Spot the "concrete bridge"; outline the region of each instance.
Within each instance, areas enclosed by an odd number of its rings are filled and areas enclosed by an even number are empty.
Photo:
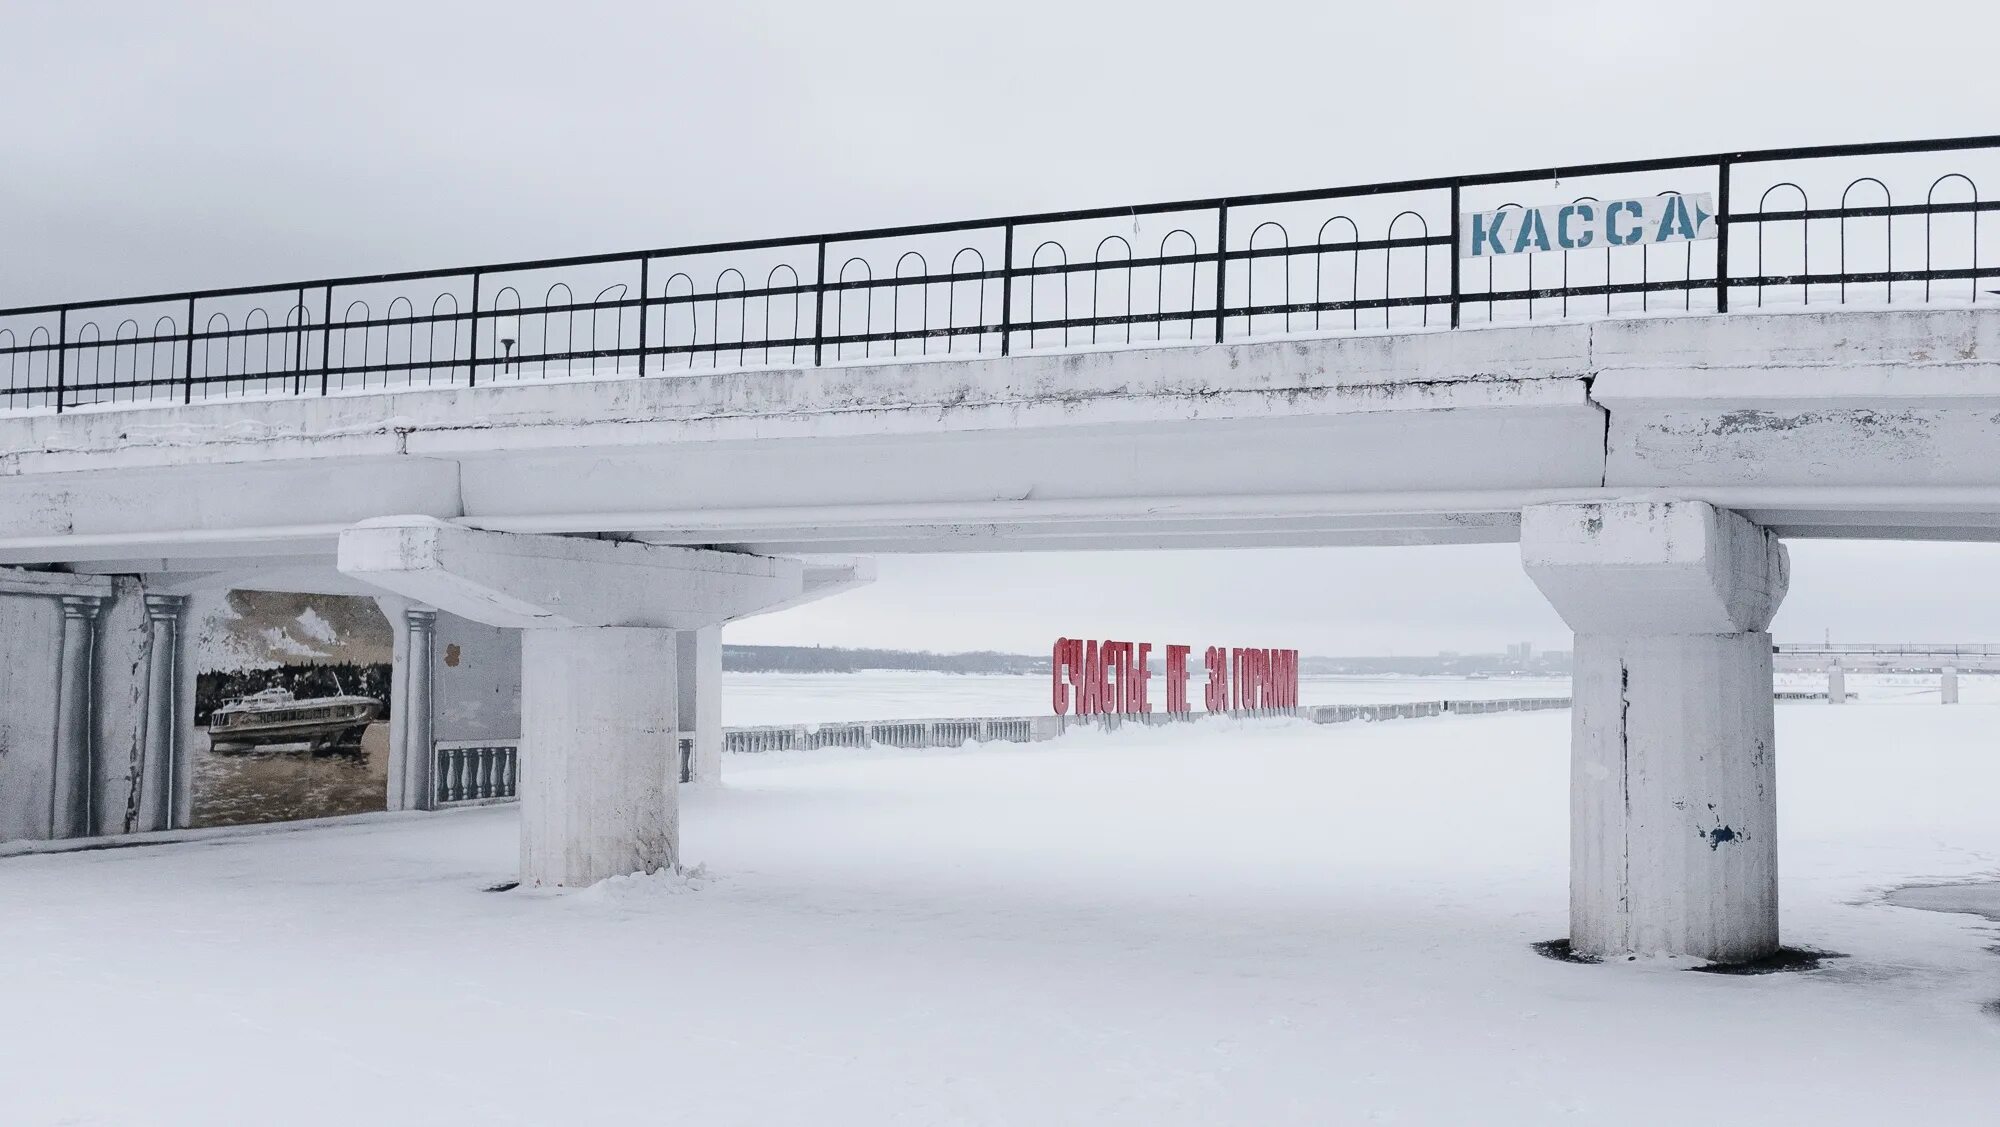
[[[518,363],[561,361],[560,380],[512,379],[520,304],[484,308],[474,270],[471,310],[387,323],[472,325],[471,350],[444,363],[468,378],[418,387],[414,354],[355,364],[335,358],[332,321],[194,332],[195,296],[177,344],[186,393],[139,411],[68,402],[67,364],[103,350],[64,327],[26,355],[60,362],[54,399],[0,420],[0,634],[9,649],[0,688],[14,730],[46,733],[49,836],[109,830],[105,793],[123,786],[124,829],[162,828],[186,817],[184,725],[191,691],[177,629],[185,598],[230,588],[376,594],[399,629],[398,727],[391,804],[419,807],[433,738],[428,655],[440,615],[500,648],[519,646],[524,881],[571,885],[676,863],[675,731],[697,732],[697,779],[715,778],[720,624],[867,582],[870,567],[850,553],[1519,542],[1526,570],[1576,632],[1571,941],[1583,953],[1659,952],[1739,962],[1778,947],[1771,621],[1789,582],[1783,537],[2000,539],[2000,309],[1963,296],[1955,304],[1728,313],[1730,291],[1790,284],[1808,301],[1823,275],[1781,276],[1721,269],[1697,287],[1691,243],[1686,277],[1543,290],[1488,287],[1489,304],[1594,295],[1684,295],[1682,313],[1430,329],[1388,316],[1413,304],[1395,296],[1258,304],[1253,286],[1269,247],[1231,243],[1222,201],[1210,310],[1091,315],[1088,327],[1212,318],[1219,339],[1230,319],[1383,309],[1385,331],[1039,349],[1039,335],[1078,318],[1002,313],[996,351],[826,363],[844,343],[989,337],[986,324],[813,333],[813,363],[651,378],[648,359],[701,352],[646,336],[679,302],[641,270],[640,297],[543,303],[542,339]],[[639,323],[636,371],[626,347],[553,350],[547,317],[633,306]],[[1012,250],[1018,221],[1007,221],[1001,304],[1061,271]],[[823,238],[814,286],[765,286],[762,297],[870,293],[896,283],[831,278]],[[284,371],[232,372],[229,349],[240,338],[294,349]],[[1735,155],[1718,159],[1725,228],[1786,221],[1789,211],[1728,212]],[[1974,202],[1881,213],[1871,204],[1797,219],[1961,215],[1986,209]],[[1908,283],[1892,260],[1832,277],[1843,286]],[[1471,299],[1452,258],[1450,294],[1431,296],[1457,327]],[[1921,283],[1984,278],[1975,238],[1969,268],[1924,266]],[[332,376],[401,370],[396,387],[339,389]],[[223,347],[221,378],[195,380],[196,351]],[[1397,217],[1388,243],[1334,244],[1381,251],[1394,289]],[[1455,237],[1408,236],[1425,256]],[[383,320],[360,317],[361,356]],[[1324,239],[1278,259],[1329,254]],[[1192,265],[1162,250],[1153,270]],[[953,270],[946,291],[986,275]]]
[[[2000,671],[2000,646],[1981,644],[1864,643],[1779,645],[1775,650],[1778,665],[1782,668],[1824,670],[1828,681],[1827,699],[1834,704],[1846,703],[1848,695],[1845,676],[1849,670],[1908,672],[1914,670],[1938,672],[1940,704],[1958,704],[1960,671],[1987,673]]]

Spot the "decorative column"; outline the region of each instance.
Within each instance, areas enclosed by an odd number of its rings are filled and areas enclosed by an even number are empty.
[[[149,632],[140,792],[140,820],[134,828],[143,831],[173,829],[178,778],[188,770],[178,704],[180,676],[181,622],[187,602],[186,596],[149,594],[144,597]]]
[[[396,721],[402,729],[404,744],[402,787],[403,809],[434,809],[434,724],[433,705],[435,628],[437,612],[424,606],[405,609],[404,618],[407,631],[405,689],[401,718]]]
[[[678,727],[682,737],[693,739],[692,782],[720,782],[722,739],[720,708],[722,669],[720,624],[677,632]]]
[[[51,837],[58,839],[91,836],[95,831],[93,815],[94,713],[93,693],[97,622],[105,601],[102,596],[68,595],[61,597],[63,613],[51,815]]]
[[[1735,513],[1692,501],[1546,505],[1523,514],[1522,554],[1528,574],[1576,633],[1572,724],[1570,945],[1585,955],[1659,954],[1733,963],[1754,960],[1778,948],[1773,663],[1768,625],[1788,587],[1788,557],[1776,537]]]

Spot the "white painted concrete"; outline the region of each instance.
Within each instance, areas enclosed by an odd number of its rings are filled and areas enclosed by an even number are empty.
[[[520,737],[521,631],[482,623],[440,611],[437,619],[434,646],[434,735],[438,741],[515,741]]]
[[[366,522],[342,533],[337,560],[342,573],[476,621],[518,628],[621,626],[694,629],[797,599],[804,593],[804,569],[799,562],[751,555],[575,537],[529,536],[473,530],[423,517],[398,517]]]
[[[405,718],[409,704],[410,686],[410,631],[406,611],[414,604],[399,596],[376,593],[374,598],[379,612],[388,623],[391,631],[391,673],[389,698],[388,753],[385,810],[397,811],[422,808],[417,799],[424,791],[409,788],[412,755]]]
[[[92,596],[108,598],[115,594],[115,582],[101,575],[83,575],[45,571],[33,571],[9,567],[0,567],[0,596],[19,596],[57,598],[64,596]]]
[[[395,595],[378,595],[376,601],[393,632],[387,810],[432,809],[436,807],[434,748],[443,741],[517,742],[521,736],[521,632],[440,612]]]
[[[678,726],[681,737],[693,739],[692,781],[697,783],[718,782],[721,776],[723,730],[721,721],[722,667],[721,625],[677,632],[677,678]]]
[[[63,616],[58,673],[53,792],[51,798],[50,836],[59,838],[92,836],[95,831],[93,779],[96,747],[93,673],[96,659],[96,623],[106,600],[93,595],[74,595],[61,598]]]
[[[1571,939],[1573,950],[1589,955],[1662,954],[1734,962],[1766,955],[1778,946],[1773,685],[1769,623],[1788,587],[1787,558],[1776,537],[1738,515],[1698,502],[1628,502],[1537,507],[1524,513],[1522,549],[1526,571],[1576,632],[1573,700]]]
[[[583,886],[614,875],[675,868],[678,858],[678,790],[677,707],[673,687],[676,638],[673,630],[636,628],[566,628],[530,630],[523,639],[523,746],[520,880],[526,885]]]
[[[392,771],[400,776],[399,801],[390,803],[390,809],[430,809],[434,807],[432,756],[434,744],[434,641],[437,612],[427,606],[408,606],[403,612],[405,638],[404,644],[408,667],[404,680],[404,701],[391,717],[403,732],[401,762],[392,764]]]
[[[383,513],[414,513],[501,531],[616,534],[657,542],[790,553],[1513,541],[1522,507],[1567,501],[1692,498],[1739,510],[1786,536],[2000,537],[2000,406],[2000,309],[1943,309],[1685,317],[835,368],[542,384],[0,418],[0,562],[70,561],[111,570],[176,571],[231,557],[326,560],[342,527]]]
[[[677,855],[678,730],[709,731],[707,755],[697,757],[697,778],[717,778],[720,752],[720,627],[723,622],[838,591],[873,577],[868,565],[851,562],[816,564],[744,554],[580,537],[540,536],[473,530],[422,516],[368,521],[341,533],[337,561],[343,575],[390,591],[384,604],[413,599],[488,626],[521,630],[520,689],[523,823],[522,879],[530,884],[583,885],[614,875],[674,866]],[[395,691],[408,702],[397,755],[404,782],[392,790],[392,809],[429,804],[434,613],[412,607],[404,611]],[[689,655],[686,683],[675,671],[682,646]]]
[[[89,701],[89,822],[92,833],[125,833],[137,828],[146,814],[142,808],[147,771],[145,722],[150,633],[143,586],[139,578],[116,577],[111,597],[102,601],[93,629]]]
[[[5,659],[0,661],[0,840],[45,839],[50,836],[55,773],[54,754],[59,688],[62,612],[58,599],[30,595],[0,594],[0,638],[5,639]]]
[[[192,721],[179,710],[178,685],[184,655],[182,626],[187,600],[185,596],[149,594],[143,597],[146,610],[144,725],[141,796],[137,813],[127,832],[165,831],[174,827],[174,801],[177,775],[189,769],[185,730]]]

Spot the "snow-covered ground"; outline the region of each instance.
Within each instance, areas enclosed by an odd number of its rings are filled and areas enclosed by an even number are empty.
[[[1787,941],[1848,953],[1815,973],[1725,978],[1650,963],[1580,966],[1539,958],[1528,945],[1565,932],[1565,712],[1322,726],[1273,721],[1073,735],[1052,743],[916,753],[834,751],[730,758],[725,786],[687,795],[684,850],[706,877],[619,880],[576,894],[481,891],[513,875],[515,810],[497,807],[250,838],[0,860],[0,1122],[7,1124],[1467,1124],[1990,1124],[2000,1103],[2000,1020],[1980,1008],[2000,994],[1992,923],[1881,904],[1887,886],[1988,874],[2000,867],[2000,707],[1779,706],[1784,923]]]
[[[870,671],[846,674],[725,673],[722,722],[734,726],[884,719],[1048,714],[1051,707],[1050,681],[1046,676],[966,675],[918,672]],[[1362,677],[1302,676],[1300,690],[1302,705],[1355,704],[1424,700],[1568,696],[1568,678],[1503,677],[1476,680],[1448,677]],[[1202,674],[1197,670],[1190,677],[1190,696],[1199,704]],[[1155,708],[1163,707],[1164,691],[1156,681],[1154,688]]]

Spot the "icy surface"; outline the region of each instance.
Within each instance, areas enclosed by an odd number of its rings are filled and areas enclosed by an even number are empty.
[[[620,881],[586,893],[485,892],[513,875],[515,811],[498,807],[253,838],[0,860],[0,1123],[13,1124],[1334,1124],[1989,1123],[2000,1094],[2000,1021],[1980,1008],[2000,995],[1992,925],[1977,917],[1888,907],[1878,893],[1902,882],[1963,880],[2000,869],[1998,708],[1779,707],[1785,939],[1850,955],[1817,972],[1756,977],[1699,976],[1662,964],[1570,965],[1537,957],[1528,945],[1565,932],[1565,713],[1331,725],[1266,722],[1073,735],[1055,743],[927,753],[825,752],[729,758],[722,788],[696,788],[685,801],[685,852],[702,873]]]
[[[800,724],[834,721],[1047,714],[1051,706],[1047,676],[963,675],[923,672],[867,671],[849,674],[725,673],[722,722],[732,726]],[[1492,678],[1302,675],[1301,704],[1314,705],[1569,696],[1571,685],[1566,677],[1497,676]],[[1939,704],[1938,675],[1848,672],[1849,695],[1868,703]],[[1962,700],[2000,704],[2000,675],[1961,673]],[[1827,686],[1824,672],[1778,673],[1778,689],[1824,693]],[[1190,697],[1199,703],[1201,675],[1197,669],[1190,678]],[[1156,709],[1164,698],[1164,688],[1156,677],[1153,689]]]
[[[843,674],[724,673],[723,723],[734,726],[884,719],[1048,714],[1051,707],[1050,681],[1046,675],[964,675],[883,670]],[[1358,704],[1404,701],[1569,696],[1568,678],[1532,677],[1496,677],[1478,680],[1452,677],[1332,676],[1301,676],[1300,695],[1303,705]],[[1189,697],[1200,705],[1203,675],[1197,667],[1190,675]],[[1165,683],[1156,676],[1151,693],[1156,711],[1164,705]]]

